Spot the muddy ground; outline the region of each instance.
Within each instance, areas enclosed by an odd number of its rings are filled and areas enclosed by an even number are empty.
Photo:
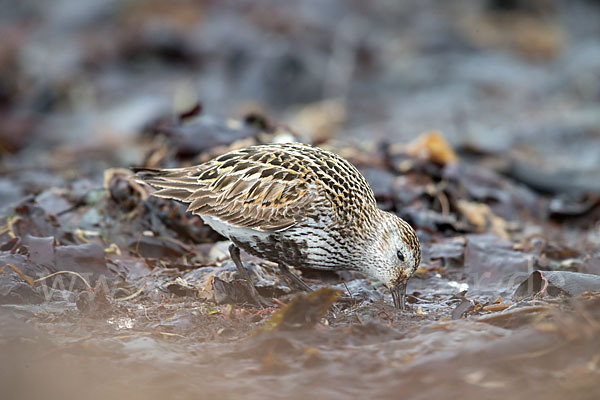
[[[412,398],[599,398],[600,367],[600,7],[596,1],[459,1],[435,5],[427,2],[329,2],[325,5],[307,0],[288,5],[265,0],[248,2],[105,2],[64,0],[50,3],[25,1],[6,9],[0,20],[0,255],[0,385],[3,398],[289,398],[391,397]],[[408,310],[394,310],[388,290],[356,273],[295,270],[317,291],[307,296],[290,289],[271,263],[243,254],[243,259],[262,295],[273,300],[273,307],[263,309],[250,304],[227,252],[228,242],[176,203],[149,196],[149,189],[134,181],[129,166],[169,167],[197,164],[235,148],[290,139],[313,143],[343,155],[361,170],[373,188],[380,207],[398,214],[416,228],[423,248],[422,264],[408,286]]]

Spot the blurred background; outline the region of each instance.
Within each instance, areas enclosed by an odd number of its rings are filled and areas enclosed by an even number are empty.
[[[501,154],[512,163],[506,168],[519,180],[537,181],[542,190],[559,191],[596,187],[600,161],[600,2],[589,0],[461,0],[446,2],[413,0],[331,1],[306,0],[290,2],[263,0],[241,1],[135,1],[57,0],[50,2],[23,0],[16,3],[4,1],[0,27],[0,149],[4,155],[32,146],[85,145],[113,148],[113,166],[140,162],[141,157],[127,144],[158,118],[178,112],[193,99],[199,100],[205,114],[224,119],[259,112],[293,129],[304,140],[336,139],[394,143],[407,141],[428,130],[440,130],[455,147],[477,153]]]

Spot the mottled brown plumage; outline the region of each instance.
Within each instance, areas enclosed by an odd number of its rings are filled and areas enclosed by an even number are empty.
[[[290,143],[254,146],[222,155],[206,163],[194,167],[171,169],[138,169],[140,179],[156,188],[155,196],[173,199],[189,204],[188,211],[201,216],[213,228],[230,239],[238,247],[252,254],[279,263],[284,274],[306,288],[305,284],[287,269],[288,265],[320,269],[349,269],[361,271],[373,278],[378,279],[391,288],[396,303],[403,302],[403,288],[420,262],[420,246],[414,231],[406,222],[394,215],[377,209],[373,193],[365,179],[354,166],[336,154],[306,144]]]

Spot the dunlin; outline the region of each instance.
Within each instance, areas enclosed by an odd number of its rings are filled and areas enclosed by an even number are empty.
[[[353,165],[334,153],[305,144],[289,143],[253,146],[227,153],[198,166],[172,169],[135,169],[139,178],[157,189],[155,196],[176,200],[189,204],[188,211],[199,216],[216,231],[231,240],[230,255],[256,303],[265,304],[264,299],[257,292],[240,260],[240,249],[264,259],[278,263],[281,272],[287,280],[305,290],[310,290],[309,286],[290,270],[289,266],[327,270],[355,270],[381,282],[390,289],[396,307],[404,309],[406,285],[419,265],[421,256],[419,242],[414,230],[407,222],[395,215],[377,208],[373,192],[365,179]]]

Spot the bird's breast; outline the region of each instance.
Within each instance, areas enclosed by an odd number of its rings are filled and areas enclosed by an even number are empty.
[[[250,228],[235,226],[222,221],[217,218],[209,216],[201,216],[204,221],[216,231],[229,239],[240,248],[248,253],[275,263],[282,263],[295,267],[319,269],[352,269],[352,258],[350,252],[345,244],[346,240],[343,233],[331,227],[330,221],[321,219],[317,221],[310,218],[280,232],[265,232]]]

